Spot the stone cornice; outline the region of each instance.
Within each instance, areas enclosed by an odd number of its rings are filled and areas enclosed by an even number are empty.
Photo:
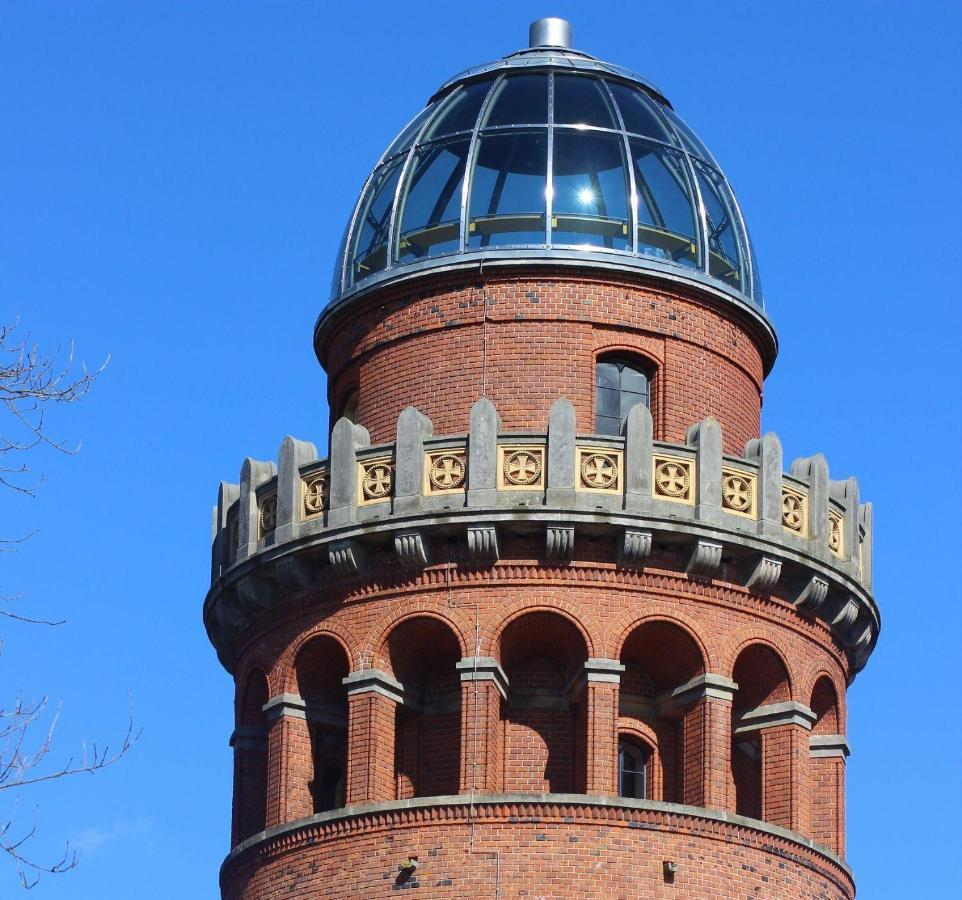
[[[499,829],[510,828],[512,822],[534,818],[579,826],[588,821],[611,826],[656,828],[663,831],[690,830],[706,837],[749,846],[792,861],[834,881],[845,896],[854,893],[852,869],[830,850],[794,832],[772,824],[726,812],[658,801],[575,794],[479,794],[429,797],[352,806],[277,826],[252,836],[232,849],[221,867],[221,884],[250,860],[285,854],[351,833],[401,828],[408,824],[420,826],[452,824],[461,827],[469,818],[483,826],[488,819],[496,821]]]
[[[547,560],[562,566],[578,559],[579,534],[610,535],[612,561],[622,569],[642,569],[655,548],[670,548],[679,560],[679,571],[694,579],[710,579],[722,573],[762,597],[774,590],[794,603],[800,615],[822,619],[846,648],[856,672],[863,666],[877,639],[880,619],[871,591],[871,506],[859,503],[855,480],[832,482],[822,456],[794,461],[791,475],[782,474],[781,448],[773,434],[748,443],[743,460],[722,455],[720,425],[710,418],[692,427],[683,446],[653,442],[650,415],[642,405],[631,411],[623,438],[576,434],[572,404],[561,399],[552,406],[547,433],[501,433],[497,411],[484,399],[472,409],[470,434],[437,438],[424,416],[411,407],[400,414],[397,443],[369,448],[365,430],[343,419],[334,428],[330,461],[316,460],[313,445],[286,437],[278,465],[247,460],[239,486],[222,484],[215,513],[212,582],[203,610],[208,633],[226,667],[233,665],[234,641],[261,612],[332,578],[364,579],[369,561],[393,550],[400,570],[416,573],[432,563],[432,544],[461,533],[474,566],[493,566],[502,546],[497,533],[542,531]]]
[[[796,701],[783,701],[760,706],[752,710],[736,713],[733,725],[733,734],[742,734],[777,726],[790,725],[798,725],[810,731],[816,718],[815,713],[808,707]]]
[[[850,748],[845,735],[839,734],[829,735],[810,735],[809,740],[810,756],[813,758],[836,757],[840,758],[844,761],[850,754]]]

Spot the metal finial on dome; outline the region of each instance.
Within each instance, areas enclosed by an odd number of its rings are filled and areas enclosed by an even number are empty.
[[[568,49],[572,48],[572,26],[570,22],[564,19],[555,17],[545,17],[532,22],[529,28],[529,48],[546,47],[558,47]]]

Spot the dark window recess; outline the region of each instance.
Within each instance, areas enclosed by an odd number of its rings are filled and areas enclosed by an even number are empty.
[[[631,741],[623,739],[619,741],[618,754],[619,796],[637,799],[647,799],[647,770],[649,755],[649,751],[641,746]]]
[[[650,399],[650,380],[648,374],[635,362],[616,359],[599,361],[596,366],[596,377],[595,430],[597,434],[616,435],[621,434],[621,427],[631,408],[640,402],[649,407]]]

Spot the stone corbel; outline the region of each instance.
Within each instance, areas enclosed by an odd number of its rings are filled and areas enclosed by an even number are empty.
[[[569,561],[573,558],[574,546],[574,527],[570,525],[548,525],[546,532],[546,545],[545,554],[547,559],[563,561]]]
[[[362,693],[376,693],[399,704],[405,705],[407,698],[403,685],[392,676],[381,670],[372,668],[352,672],[342,680],[349,696]]]
[[[722,554],[723,545],[719,542],[702,539],[697,539],[692,549],[685,569],[688,575],[708,577],[714,574],[720,566]]]
[[[237,581],[237,592],[241,603],[245,610],[255,615],[269,608],[275,596],[275,588],[272,583],[255,575],[246,575]]]
[[[801,584],[791,599],[796,608],[800,611],[813,616],[819,612],[826,599],[828,591],[828,582],[817,575],[813,575]]]
[[[620,536],[618,547],[618,564],[623,567],[630,568],[637,568],[642,567],[649,556],[652,548],[652,534],[650,530],[630,528],[624,528]]]
[[[330,565],[337,576],[346,577],[359,574],[365,566],[365,558],[362,546],[358,541],[351,539],[346,539],[332,542],[328,548]]]
[[[492,563],[500,559],[497,530],[494,525],[477,525],[467,527],[467,539],[469,554],[474,563]]]
[[[304,590],[313,586],[317,578],[317,565],[308,560],[291,555],[280,559],[275,564],[275,571],[277,578],[281,585],[289,590]]]
[[[673,711],[690,705],[705,697],[731,701],[738,687],[737,683],[731,679],[724,676],[712,673],[706,673],[696,677],[685,683],[658,696],[654,701],[658,715],[667,715]]]
[[[781,574],[782,564],[781,560],[762,554],[757,557],[750,569],[745,580],[745,587],[756,593],[767,593],[775,586]]]
[[[426,534],[419,530],[397,533],[394,539],[395,551],[402,565],[411,570],[419,570],[428,565],[430,556],[429,540]]]
[[[626,669],[625,665],[616,660],[604,658],[589,658],[585,661],[583,670],[577,673],[569,683],[566,689],[566,694],[571,703],[575,700],[588,683],[595,683],[620,684],[622,674]]]

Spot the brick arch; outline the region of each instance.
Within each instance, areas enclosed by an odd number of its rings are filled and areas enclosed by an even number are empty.
[[[279,654],[269,678],[273,694],[296,689],[296,676],[294,670],[294,663],[302,647],[314,638],[324,636],[332,638],[339,644],[346,655],[352,671],[360,655],[360,649],[356,640],[349,630],[335,622],[325,621],[299,633]]]
[[[595,632],[598,626],[596,620],[577,605],[569,602],[539,601],[534,603],[520,599],[513,602],[492,627],[491,620],[482,623],[481,654],[499,658],[499,648],[502,635],[511,623],[525,614],[533,612],[544,612],[555,613],[569,621],[578,631],[585,642],[588,657],[596,657],[602,644]]]
[[[774,655],[784,672],[788,697],[783,699],[796,700],[798,679],[793,673],[783,652],[772,642],[763,638],[755,636],[755,637],[746,638],[739,643],[731,656],[724,672],[727,676],[735,680],[735,671],[744,653],[754,648],[761,648]],[[735,706],[739,706],[738,695],[736,692],[735,701]]]
[[[271,690],[266,667],[258,664],[254,664],[246,667],[243,673],[237,679],[235,685],[235,722],[239,725],[263,725],[263,712],[261,708],[271,696]],[[260,685],[252,684],[258,675],[262,681],[263,687],[263,698],[252,698],[252,694]]]
[[[833,674],[832,669],[821,660],[813,660],[811,664],[806,668],[799,682],[799,698],[805,702],[811,697],[816,685],[820,679],[827,678],[831,683],[836,695],[838,702],[840,721],[845,722],[844,714],[846,702],[847,681],[844,671]]]
[[[285,686],[286,691],[300,695],[305,700],[316,699],[323,695],[329,700],[339,696],[343,693],[342,680],[350,671],[351,665],[350,656],[343,644],[336,636],[324,632],[311,635],[308,639],[300,641],[287,674],[288,680]],[[317,656],[318,644],[331,642],[340,652],[340,658],[322,657]]]
[[[615,356],[621,355],[637,357],[648,364],[652,371],[665,364],[663,351],[659,352],[661,348],[653,345],[661,343],[657,338],[652,338],[650,343],[646,341],[629,342],[625,340],[626,335],[622,333],[615,339],[610,339],[609,335],[604,336],[605,340],[597,342],[592,350],[593,360],[596,364],[601,357],[608,355]]]
[[[790,695],[789,699],[798,700],[798,687],[801,682],[801,678],[790,663],[782,649],[769,639],[763,636],[755,628],[748,628],[738,632],[727,641],[727,647],[721,651],[719,655],[720,673],[728,677],[733,677],[734,668],[741,653],[751,645],[761,645],[774,653],[786,670]]]
[[[244,661],[243,666],[239,667],[234,671],[235,695],[235,714],[239,712],[240,699],[252,674],[258,671],[263,674],[268,686],[268,696],[272,696],[276,691],[271,677],[272,673],[272,665],[259,654],[252,656]]]
[[[386,614],[374,625],[363,645],[363,651],[368,666],[391,670],[389,655],[385,650],[391,633],[406,620],[422,617],[439,621],[450,629],[457,640],[462,657],[472,655],[474,651],[473,643],[469,643],[466,637],[468,630],[462,616],[456,610],[439,603],[420,603],[414,608],[407,606],[403,609]]]
[[[630,636],[637,628],[652,622],[662,622],[676,626],[686,633],[694,642],[701,654],[705,672],[716,672],[717,661],[703,640],[693,619],[682,613],[653,613],[636,618],[631,611],[607,631],[604,647],[609,658],[620,659],[626,642]]]
[[[845,731],[841,699],[836,683],[828,674],[822,674],[816,680],[809,693],[808,705],[817,716],[812,731],[817,734],[837,734]]]

